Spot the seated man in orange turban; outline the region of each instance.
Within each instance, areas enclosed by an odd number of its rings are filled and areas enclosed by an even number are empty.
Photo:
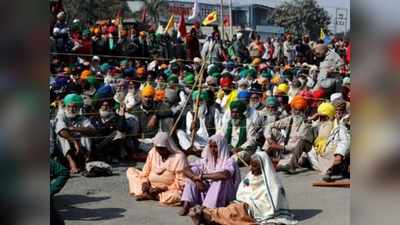
[[[155,101],[156,89],[150,85],[147,85],[142,89],[141,94],[141,100],[140,104],[135,105],[130,111],[135,121],[133,136],[135,144],[134,145],[134,152],[141,151],[147,152],[150,150],[152,143],[151,139],[153,138],[160,129],[165,132],[169,132],[172,127],[173,123],[173,113],[169,107],[164,103]],[[140,155],[139,153],[134,155]]]
[[[313,138],[311,125],[306,119],[304,112],[307,107],[307,102],[302,96],[295,96],[290,103],[292,114],[287,117],[271,123],[266,127],[264,129],[264,136],[266,139],[263,149],[270,155],[274,165],[278,167],[278,169],[285,170],[292,174],[299,165],[299,159],[303,151],[307,152],[311,149]]]

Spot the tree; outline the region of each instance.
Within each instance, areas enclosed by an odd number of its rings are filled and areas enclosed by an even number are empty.
[[[154,24],[158,25],[160,21],[160,16],[167,13],[168,2],[165,0],[143,0],[143,1],[145,4],[144,8],[145,7],[147,11],[147,13],[151,18],[154,23]]]
[[[124,17],[128,17],[133,16],[126,2],[119,0],[64,0],[63,3],[64,9],[68,17],[68,20],[72,20],[76,17],[82,21],[89,21],[94,22],[100,20],[104,20],[110,18],[115,18],[119,11],[121,11]]]
[[[318,39],[319,37],[321,27],[327,35],[328,31],[327,27],[330,23],[330,18],[327,11],[318,5],[315,0],[293,0],[290,2],[286,2],[279,6],[275,11],[273,15],[274,20],[277,25],[284,27],[286,31],[293,33],[295,36],[300,37],[305,34],[309,34],[312,39]]]

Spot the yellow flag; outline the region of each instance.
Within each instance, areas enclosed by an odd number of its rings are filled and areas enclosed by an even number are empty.
[[[320,30],[320,39],[323,40],[325,39],[325,34],[322,28]]]
[[[172,15],[169,20],[165,29],[166,32],[170,32],[168,31],[171,30],[174,26],[175,22],[174,15]]]
[[[202,23],[203,25],[207,25],[212,23],[217,20],[217,11],[214,11],[212,12],[204,19]]]

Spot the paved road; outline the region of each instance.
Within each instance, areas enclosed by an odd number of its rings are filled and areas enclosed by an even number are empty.
[[[89,178],[78,176],[71,178],[62,191],[56,197],[56,205],[64,219],[67,225],[159,225],[191,225],[189,217],[178,217],[177,212],[178,208],[170,207],[162,207],[156,202],[137,202],[127,194],[127,180],[125,174],[128,165],[122,165],[114,169],[115,175],[111,177]],[[311,183],[319,179],[319,175],[313,171],[309,171],[290,176],[283,173],[279,173],[287,193],[290,207],[301,224],[310,225],[350,225],[350,189],[332,188],[320,188],[312,187]],[[241,174],[244,175],[245,171]]]

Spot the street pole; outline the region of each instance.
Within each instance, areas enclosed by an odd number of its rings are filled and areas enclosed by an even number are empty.
[[[232,21],[233,23],[232,18],[232,0],[229,0],[229,16],[230,32],[230,38],[232,41],[233,33],[233,26]]]
[[[223,0],[221,0],[220,16],[221,32],[221,39],[224,41],[225,38],[223,37],[225,36],[224,33],[224,28],[223,19],[224,21],[223,14]]]

